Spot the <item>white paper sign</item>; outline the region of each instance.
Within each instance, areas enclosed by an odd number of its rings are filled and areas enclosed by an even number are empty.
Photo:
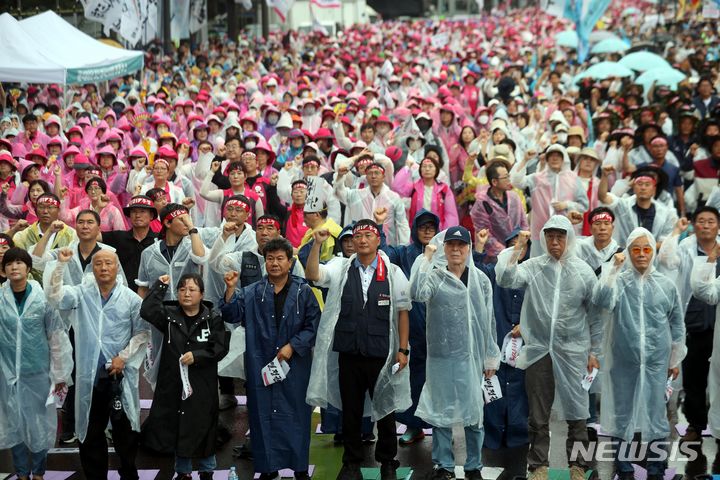
[[[391,372],[393,375],[397,373],[398,372],[400,368],[400,364],[399,363],[395,363],[391,368]]]
[[[665,393],[665,399],[666,403],[669,401],[672,396],[674,390],[672,385],[673,379],[672,375],[670,375],[667,380],[666,384]]]
[[[516,367],[516,363],[523,345],[522,337],[512,337],[512,333],[508,333],[503,340],[502,355],[501,361],[513,367]]]
[[[276,357],[260,371],[265,387],[275,383],[284,381],[290,368],[286,361],[280,360]]]
[[[484,378],[483,385],[482,384],[484,398],[486,404],[502,398],[502,393],[499,381],[497,375],[493,375],[492,377],[488,378]]]
[[[59,392],[55,392],[55,386],[51,385],[50,391],[48,397],[46,401],[45,406],[49,406],[54,404],[57,409],[62,407],[67,396],[68,388],[66,384]]]
[[[436,49],[445,47],[449,43],[450,39],[448,32],[444,32],[431,36],[431,46]]]
[[[593,382],[594,382],[597,377],[599,371],[597,368],[593,368],[592,372],[588,374],[585,375],[581,383],[583,389],[587,391],[589,391]]]
[[[179,365],[180,373],[182,384],[182,389],[181,396],[182,400],[186,400],[193,392],[189,379],[188,365],[184,365],[182,362],[182,355],[179,359]]]

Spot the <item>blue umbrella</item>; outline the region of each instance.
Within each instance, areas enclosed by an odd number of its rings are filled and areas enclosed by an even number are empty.
[[[616,38],[609,38],[601,41],[592,47],[590,52],[594,54],[615,53],[624,51],[630,48],[630,45],[626,42],[620,39]]]
[[[590,78],[600,80],[615,77],[626,77],[633,76],[633,71],[616,62],[603,61],[596,64],[587,69],[586,71],[579,74],[574,78],[574,83],[577,83],[583,79]]]
[[[624,56],[618,63],[626,67],[636,71],[646,71],[659,68],[671,68],[670,64],[662,57],[654,53],[646,51],[637,51]]]
[[[636,79],[634,83],[642,85],[647,93],[653,82],[657,85],[667,86],[674,90],[677,90],[677,84],[685,79],[686,75],[682,72],[673,68],[659,68],[645,71]]]
[[[579,40],[576,31],[572,30],[566,30],[555,35],[555,40],[557,45],[559,46],[571,48],[577,48]]]

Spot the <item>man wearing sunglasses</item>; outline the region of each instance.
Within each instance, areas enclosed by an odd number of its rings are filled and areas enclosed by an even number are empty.
[[[664,476],[667,454],[663,442],[670,434],[670,426],[666,412],[666,385],[669,380],[677,378],[680,364],[686,354],[685,339],[685,328],[679,294],[672,280],[656,270],[654,264],[656,240],[650,231],[639,227],[628,236],[626,253],[615,254],[614,261],[603,264],[601,277],[593,293],[593,301],[597,306],[611,311],[611,317],[605,328],[604,370],[600,421],[603,429],[617,442],[616,451],[615,470],[620,480],[633,480],[634,468],[628,458],[629,451],[639,452],[639,441],[649,443],[645,460],[649,480],[661,480]],[[629,266],[625,256],[630,256]]]

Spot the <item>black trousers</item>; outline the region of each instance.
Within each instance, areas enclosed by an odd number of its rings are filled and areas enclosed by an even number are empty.
[[[220,394],[235,395],[234,378],[228,377],[218,376],[218,381]]]
[[[61,433],[74,432],[75,430],[75,407],[74,403],[75,393],[75,375],[76,371],[75,364],[75,352],[74,331],[72,327],[68,331],[69,340],[73,349],[72,355],[73,361],[73,369],[71,375],[73,385],[69,386],[66,398],[61,409]]]
[[[342,423],[344,448],[343,463],[357,464],[362,462],[364,458],[363,448],[361,437],[362,422],[366,392],[373,398],[375,385],[385,362],[385,358],[376,358],[340,353],[338,361],[339,365],[339,385],[342,404]],[[382,463],[394,460],[397,454],[397,440],[394,414],[392,413],[377,422],[378,434],[378,440],[375,447],[375,460]]]
[[[81,463],[85,477],[89,480],[107,480],[108,470],[108,447],[105,435],[105,430],[109,419],[112,424],[112,432],[113,444],[120,461],[119,475],[122,480],[138,480],[138,474],[135,462],[138,447],[139,433],[132,430],[130,422],[124,412],[117,418],[111,418],[112,381],[108,378],[101,378],[93,389],[91,406],[86,436],[79,449]]]
[[[708,420],[708,409],[706,393],[708,384],[708,377],[710,365],[709,361],[713,347],[713,329],[704,332],[688,333],[686,338],[687,354],[682,363],[683,379],[683,387],[685,394],[683,411],[688,421],[689,425],[696,429],[699,433],[706,428]]]

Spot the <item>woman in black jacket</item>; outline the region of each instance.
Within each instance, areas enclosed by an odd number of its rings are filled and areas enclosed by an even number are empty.
[[[169,275],[161,276],[144,299],[141,309],[141,316],[164,334],[161,353],[159,375],[149,416],[143,427],[144,445],[158,452],[175,454],[176,479],[186,480],[191,478],[193,458],[197,459],[199,475],[202,480],[212,479],[215,466],[216,433],[218,418],[217,364],[228,352],[229,338],[220,315],[213,312],[211,302],[203,302],[204,286],[202,278],[199,274],[188,274],[181,277],[177,285],[178,301],[163,301],[169,282]]]

